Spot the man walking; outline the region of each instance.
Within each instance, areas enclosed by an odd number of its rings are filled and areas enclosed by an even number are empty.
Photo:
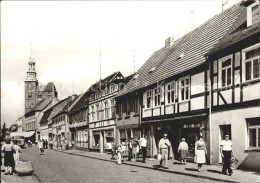
[[[133,155],[132,150],[133,152],[133,144],[132,146],[133,139],[131,136],[130,139],[128,141],[128,161],[132,161]]]
[[[141,147],[142,151],[143,159],[143,161],[141,162],[146,163],[146,159],[147,147],[147,136],[145,135],[143,135],[143,137],[139,139],[139,143]]]
[[[159,142],[159,151],[162,156],[162,160],[160,162],[160,166],[166,169],[168,169],[168,165],[167,167],[168,161],[168,151],[169,153],[168,149],[170,145],[170,143],[168,139],[167,138],[167,134],[164,134],[164,136]]]
[[[115,139],[113,139],[112,143],[111,141],[112,150],[111,148],[112,154],[112,155],[111,159],[114,160],[115,160],[114,156],[116,153],[116,146]]]
[[[226,173],[227,168],[230,176],[233,174],[232,170],[230,166],[230,160],[232,155],[233,157],[232,152],[232,142],[229,138],[229,135],[225,135],[225,139],[221,141],[220,149],[221,155],[223,159],[223,166],[222,173],[225,174],[226,174]]]

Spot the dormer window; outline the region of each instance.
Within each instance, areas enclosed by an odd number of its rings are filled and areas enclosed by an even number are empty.
[[[252,4],[247,7],[247,27],[248,27],[257,23],[260,21],[260,14],[259,1],[257,0],[256,2]]]

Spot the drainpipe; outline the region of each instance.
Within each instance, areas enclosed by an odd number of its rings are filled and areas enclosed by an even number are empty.
[[[210,141],[210,164],[212,164],[213,158],[213,152],[212,131],[212,83],[211,79],[212,73],[212,67],[210,61],[209,63],[209,59],[207,55],[206,58],[206,59],[209,65],[209,85],[208,83],[207,87],[209,91],[209,125]],[[211,87],[208,87],[209,86]]]

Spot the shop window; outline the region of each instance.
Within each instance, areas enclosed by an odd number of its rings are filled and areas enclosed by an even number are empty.
[[[190,85],[190,77],[188,76],[185,77],[180,79],[179,82],[179,89],[180,87],[179,92],[180,99],[179,101],[181,102],[189,100],[190,96],[190,91],[189,93]]]
[[[243,53],[243,61],[244,73],[243,71],[245,81],[248,81],[258,79],[260,78],[260,43],[249,48],[244,50]]]
[[[168,84],[167,85],[167,104],[174,103],[175,101],[175,83],[173,82]]]
[[[161,92],[160,87],[156,88],[154,90],[154,106],[157,107],[155,106],[160,106],[160,100]]]
[[[152,95],[152,91],[151,90],[147,92],[146,95],[146,108],[151,108],[151,103]]]
[[[230,55],[226,57],[225,57],[221,59],[220,58],[219,65],[220,63],[219,67],[220,69],[219,75],[220,81],[220,86],[225,87],[230,86],[232,82],[232,56]]]

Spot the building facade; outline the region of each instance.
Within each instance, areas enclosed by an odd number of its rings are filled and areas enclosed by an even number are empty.
[[[241,6],[245,6],[245,10],[234,25],[231,30],[214,48],[208,55],[210,66],[210,78],[212,82],[211,92],[212,124],[212,135],[213,163],[223,162],[219,150],[220,143],[224,138],[225,134],[229,134],[233,144],[233,151],[234,155],[239,161],[236,167],[243,169],[256,170],[260,170],[260,165],[259,161],[260,157],[260,102],[260,45],[259,41],[260,37],[260,14],[259,1],[244,2]]]
[[[141,133],[148,136],[148,155],[153,156],[158,155],[158,143],[161,138],[166,132],[171,143],[171,149],[174,155],[178,155],[177,150],[181,138],[185,138],[189,146],[189,156],[193,159],[195,152],[195,142],[201,134],[204,138],[208,152],[208,161],[213,162],[212,134],[210,133],[212,128],[210,103],[211,99],[209,94],[210,90],[210,85],[209,64],[206,55],[228,32],[244,11],[244,8],[237,4],[212,18],[194,30],[188,33],[179,39],[170,38],[166,39],[164,47],[156,51],[152,55],[137,72],[134,79],[129,81],[126,85],[124,90],[120,93],[120,97],[126,97],[131,94],[138,93],[141,95],[140,101]]]
[[[89,144],[90,150],[102,152],[105,152],[105,148],[107,143],[113,141],[114,138],[116,138],[115,110],[115,97],[122,86],[122,84],[124,77],[120,72],[116,72],[91,86],[89,92]]]

